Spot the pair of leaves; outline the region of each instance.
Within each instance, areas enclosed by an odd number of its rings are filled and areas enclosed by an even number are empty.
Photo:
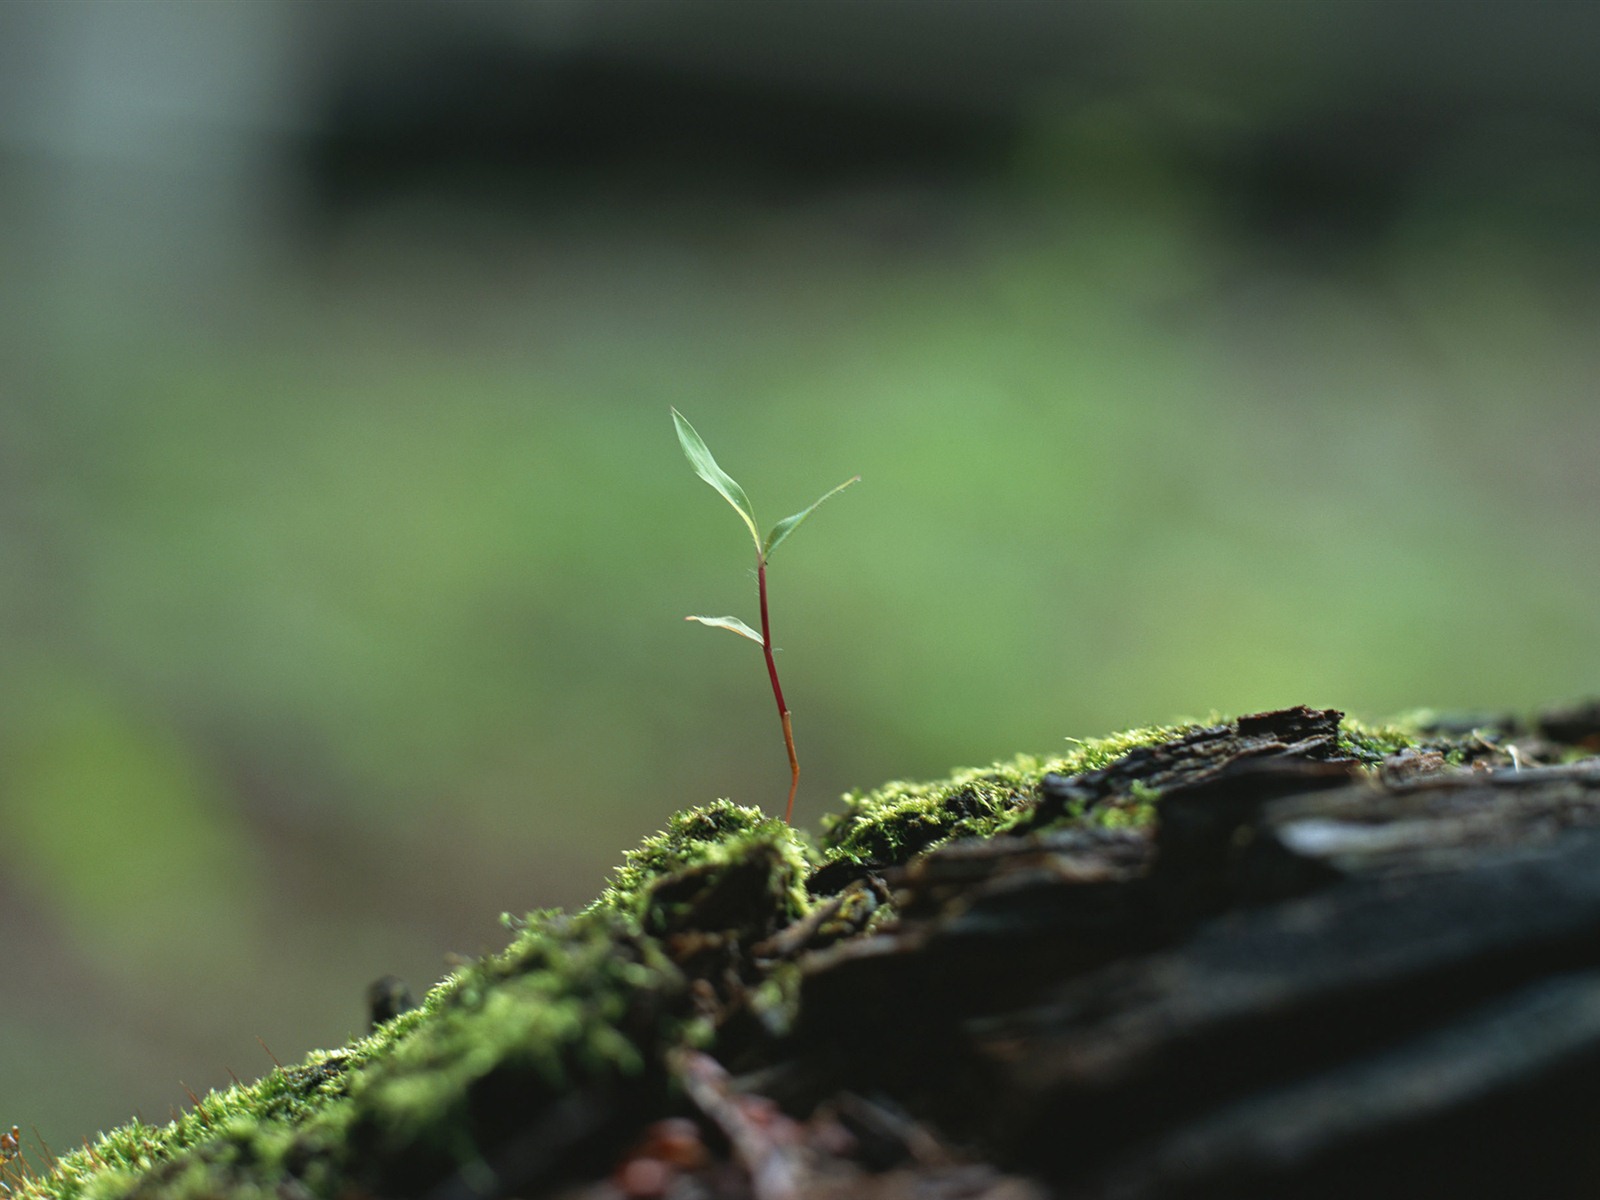
[[[805,509],[778,522],[767,535],[765,539],[761,537],[751,504],[741,486],[721,469],[696,431],[677,409],[673,407],[672,414],[680,444],[697,474],[721,494],[737,511],[749,530],[762,561],[768,561],[777,546],[791,534],[793,530],[825,501],[860,479],[855,476],[827,492]]]
[[[855,476],[827,492],[805,509],[778,522],[763,539],[747,496],[741,486],[718,465],[703,440],[675,406],[671,411],[678,438],[686,456],[697,474],[727,500],[744,522],[751,534],[760,562],[764,565],[778,546],[821,504],[860,479]],[[729,630],[763,645],[763,637],[735,617],[709,617],[693,616],[686,619]]]

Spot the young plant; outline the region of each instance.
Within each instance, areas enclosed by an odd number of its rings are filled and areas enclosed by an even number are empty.
[[[766,568],[775,549],[807,517],[825,501],[860,479],[855,476],[827,492],[807,508],[778,522],[763,539],[748,499],[741,486],[721,469],[691,424],[673,407],[672,415],[679,442],[696,473],[730,503],[742,519],[751,534],[757,554],[757,577],[761,629],[758,633],[736,617],[688,616],[686,620],[728,630],[753,641],[762,647],[771,687],[779,714],[791,771],[791,782],[785,813],[785,823],[792,823],[792,811],[799,778],[799,767],[793,739],[791,717],[779,681],[771,639]]]

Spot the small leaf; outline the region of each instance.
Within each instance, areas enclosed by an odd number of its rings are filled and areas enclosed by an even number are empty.
[[[698,622],[707,626],[726,629],[749,639],[760,645],[765,645],[761,635],[737,618],[732,616],[714,617],[692,615],[684,618],[688,621]]]
[[[762,558],[768,559],[779,544],[806,518],[824,502],[860,479],[859,475],[853,477],[826,493],[803,511],[783,519],[774,526],[761,548]]]
[[[674,407],[671,411],[680,444],[697,474],[721,494],[736,510],[749,528],[758,550],[761,548],[761,539],[751,505],[741,486],[720,468],[703,441],[688,421]]]

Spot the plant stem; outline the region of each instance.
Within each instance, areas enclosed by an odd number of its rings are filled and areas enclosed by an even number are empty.
[[[773,692],[779,713],[791,770],[791,782],[785,814],[785,824],[792,824],[792,811],[799,778],[799,767],[792,734],[791,717],[783,696],[775,663],[768,611],[765,556],[758,553],[758,589],[763,650]]]

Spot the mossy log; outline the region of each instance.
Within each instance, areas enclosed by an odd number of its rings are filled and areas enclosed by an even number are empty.
[[[1373,730],[1348,724],[1337,711],[1302,708],[1117,735],[1051,760],[1022,759],[938,782],[849,795],[817,847],[780,822],[724,801],[682,813],[626,859],[605,894],[584,912],[521,918],[507,950],[464,968],[360,1041],[202,1100],[168,1127],[131,1124],[50,1165],[13,1157],[4,1170],[11,1192],[57,1200],[236,1196],[301,1198],[702,1197],[1238,1197],[1570,1195],[1600,1191],[1600,758],[1600,705],[1524,722],[1415,720]]]

